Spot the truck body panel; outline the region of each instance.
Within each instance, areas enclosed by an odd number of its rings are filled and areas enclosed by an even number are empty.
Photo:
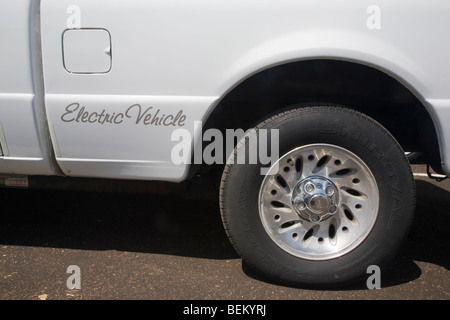
[[[411,1],[406,4],[379,1],[375,7],[368,1],[248,1],[244,3],[236,1],[113,1],[23,0],[1,2],[3,16],[1,35],[3,40],[1,66],[4,71],[0,81],[0,139],[3,155],[0,160],[0,170],[6,173],[36,174],[51,175],[60,169],[67,176],[180,181],[187,178],[190,164],[173,164],[170,151],[177,142],[172,139],[173,129],[182,128],[191,131],[192,143],[201,139],[201,133],[194,128],[197,121],[205,122],[214,108],[231,90],[253,74],[277,65],[309,59],[336,59],[367,65],[385,72],[405,85],[425,106],[434,122],[439,141],[443,170],[448,173],[450,129],[444,125],[450,120],[450,76],[449,44],[440,37],[443,31],[450,30],[449,7],[443,0]],[[43,79],[42,93],[46,125],[51,137],[52,150],[48,150],[47,137],[38,126],[42,118],[36,107],[36,82],[33,78],[31,55],[42,49],[42,75],[34,74],[34,78]],[[87,58],[94,56],[110,67],[89,66],[80,72],[66,69],[70,59],[82,65],[84,44]],[[39,16],[41,48],[33,48],[30,36],[30,16]],[[104,31],[110,36],[104,43],[83,39],[89,30]],[[54,153],[59,168],[54,168],[47,155]],[[380,25],[372,24],[377,14],[382,14]],[[66,36],[76,33],[78,41]]]

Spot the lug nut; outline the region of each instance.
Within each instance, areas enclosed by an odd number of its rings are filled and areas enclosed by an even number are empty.
[[[307,193],[311,193],[314,192],[315,188],[315,186],[311,183],[307,183],[305,186],[305,190]]]
[[[332,186],[327,186],[326,189],[326,193],[328,196],[332,196],[334,194],[334,190]]]
[[[301,201],[297,203],[297,207],[299,210],[303,210],[307,207],[306,206],[305,202]]]

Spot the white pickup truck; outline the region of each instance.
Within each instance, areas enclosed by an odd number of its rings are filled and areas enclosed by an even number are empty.
[[[154,181],[177,184],[187,181],[200,172],[218,176],[220,209],[225,229],[233,245],[246,263],[267,278],[284,284],[308,286],[341,286],[361,279],[370,265],[385,266],[397,251],[408,230],[415,209],[415,186],[407,153],[421,154],[434,173],[443,176],[450,174],[450,15],[450,1],[334,0],[150,0],[1,0],[0,6],[0,182],[6,186],[29,186],[33,178],[45,184],[46,179],[109,179],[116,181]]]

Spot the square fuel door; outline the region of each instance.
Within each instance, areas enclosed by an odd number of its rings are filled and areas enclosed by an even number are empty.
[[[69,29],[65,30],[62,37],[63,59],[64,68],[70,73],[85,74],[106,73],[110,71],[112,65],[111,42],[111,37],[109,32],[105,29],[85,28],[87,29]]]

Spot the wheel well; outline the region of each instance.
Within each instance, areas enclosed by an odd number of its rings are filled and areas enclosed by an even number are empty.
[[[242,82],[232,90],[220,101],[203,126],[204,131],[209,128],[225,129],[250,128],[268,115],[295,104],[322,104],[327,103],[342,105],[359,111],[371,117],[383,125],[397,140],[406,152],[421,152],[425,154],[424,161],[429,163],[436,172],[442,172],[438,142],[435,128],[431,118],[421,101],[407,88],[397,80],[384,72],[368,66],[352,62],[327,59],[318,59],[294,62],[276,66],[257,73]]]

